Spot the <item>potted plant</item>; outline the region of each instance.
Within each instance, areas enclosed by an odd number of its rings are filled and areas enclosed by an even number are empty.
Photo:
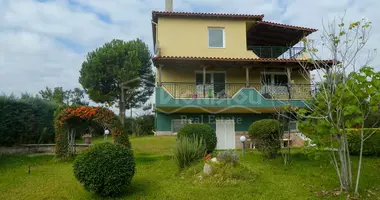
[[[92,135],[90,134],[85,134],[81,137],[84,139],[84,143],[87,144],[91,144],[92,142]]]

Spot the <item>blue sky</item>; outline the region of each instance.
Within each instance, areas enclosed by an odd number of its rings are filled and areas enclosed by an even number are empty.
[[[67,89],[81,86],[78,82],[79,72],[81,64],[85,58],[86,53],[115,38],[126,40],[141,38],[152,48],[151,19],[151,10],[163,10],[165,0],[41,0],[0,0],[0,92],[8,94],[12,93],[19,94],[26,91],[35,94],[47,86],[52,87],[61,86]],[[380,46],[380,36],[379,19],[380,2],[376,0],[341,0],[337,1],[325,0],[235,0],[233,4],[231,0],[174,0],[174,11],[203,12],[239,13],[248,14],[265,14],[265,20],[314,28],[322,29],[322,19],[325,21],[342,15],[347,10],[346,17],[348,21],[366,18],[373,22],[372,38],[369,42],[369,48],[374,48]],[[378,68],[380,62],[377,57],[372,65]],[[318,38],[320,33],[315,33],[310,37]]]

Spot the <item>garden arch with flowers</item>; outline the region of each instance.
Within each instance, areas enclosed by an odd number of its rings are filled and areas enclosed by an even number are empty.
[[[108,129],[112,135],[115,143],[121,145],[125,146],[130,147],[130,144],[127,133],[124,133],[124,129],[119,119],[112,111],[108,109],[103,107],[75,106],[63,106],[58,109],[55,114],[55,119],[54,123],[55,131],[55,141],[56,139],[55,153],[58,158],[64,157],[71,156],[75,154],[75,137],[78,127],[82,127],[84,126],[89,128],[95,124],[103,128],[103,130]]]

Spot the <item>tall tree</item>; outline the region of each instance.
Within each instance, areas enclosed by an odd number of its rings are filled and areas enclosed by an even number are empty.
[[[54,102],[58,104],[66,104],[68,99],[68,96],[66,91],[64,91],[62,87],[56,87],[53,89],[46,87],[45,90],[40,90],[39,93],[42,97],[44,99],[49,101]]]
[[[56,87],[52,89],[46,86],[45,90],[40,90],[39,93],[43,99],[59,104],[70,105],[89,105],[87,104],[89,103],[84,100],[84,91],[78,88],[74,88],[74,90],[65,90],[64,91],[62,87]]]
[[[139,107],[145,103],[153,93],[154,85],[154,77],[151,62],[151,55],[147,45],[139,39],[126,42],[121,40],[114,40],[93,51],[88,53],[86,60],[82,64],[79,81],[89,96],[89,98],[98,103],[106,103],[110,105],[115,105],[119,107],[119,113],[123,124],[125,116],[125,110]]]

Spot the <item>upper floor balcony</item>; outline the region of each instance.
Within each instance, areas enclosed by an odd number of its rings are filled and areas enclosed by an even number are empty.
[[[248,46],[247,50],[251,50],[260,58],[268,58],[287,59],[298,59],[302,56],[305,51],[305,47],[292,47],[272,46]]]
[[[309,84],[277,84],[277,85],[258,83],[212,83],[204,84],[200,83],[184,82],[162,82],[160,87],[167,91],[173,98],[178,99],[230,99],[237,95],[242,89],[256,90],[263,98],[268,99],[284,100],[295,99],[299,100],[308,99],[314,94],[316,90],[315,85]]]

